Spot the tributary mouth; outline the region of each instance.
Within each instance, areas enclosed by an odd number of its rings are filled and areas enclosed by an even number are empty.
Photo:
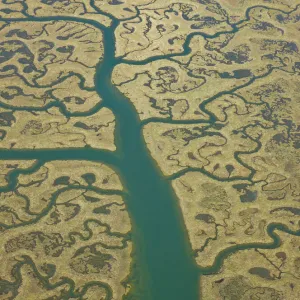
[[[166,181],[147,150],[141,131],[141,125],[136,110],[129,100],[114,87],[110,81],[115,59],[112,54],[115,46],[113,29],[108,29],[104,31],[105,52],[104,59],[99,65],[95,79],[96,88],[105,105],[112,110],[116,117],[116,137],[117,155],[120,160],[117,166],[125,188],[128,194],[126,201],[129,212],[133,222],[133,237],[135,252],[135,262],[138,266],[141,286],[135,288],[141,291],[143,299],[153,299],[158,300],[175,299],[199,299],[199,287],[198,272],[192,257],[192,252],[176,197],[168,181]]]
[[[82,159],[106,162],[108,164],[113,164],[118,171],[126,191],[125,199],[133,224],[134,264],[138,266],[136,276],[138,277],[137,284],[133,286],[132,299],[153,300],[193,300],[200,299],[199,280],[199,275],[213,273],[219,270],[224,259],[238,250],[255,248],[272,249],[280,245],[280,240],[275,231],[279,230],[299,236],[300,232],[292,232],[285,226],[278,224],[272,224],[268,226],[267,231],[273,242],[266,244],[251,244],[239,246],[234,246],[220,253],[211,268],[205,269],[197,268],[193,259],[193,255],[176,196],[170,184],[164,177],[147,150],[141,130],[141,124],[136,110],[127,98],[118,91],[111,82],[111,76],[114,68],[120,60],[115,57],[115,45],[114,30],[119,23],[115,20],[110,28],[98,27],[104,33],[104,57],[97,67],[95,79],[96,90],[103,100],[103,105],[111,109],[116,117],[116,138],[117,152],[112,153],[90,149],[46,150],[0,150],[0,156],[4,159],[38,159],[42,161],[59,160]],[[26,21],[37,21],[70,20],[90,24],[97,27],[97,22],[69,17],[49,17],[47,18],[26,18]],[[187,54],[190,50],[186,42],[183,55]],[[216,120],[211,115],[211,124]],[[247,16],[251,8],[246,11]]]
[[[56,160],[85,160],[101,162],[111,165],[118,171],[126,192],[125,200],[133,223],[134,264],[138,266],[138,273],[132,276],[138,276],[138,284],[134,285],[131,294],[132,299],[154,300],[164,300],[168,299],[177,300],[187,299],[192,300],[199,299],[199,287],[198,272],[192,257],[192,252],[177,200],[169,182],[166,181],[148,152],[141,131],[141,125],[136,110],[129,100],[114,87],[111,82],[112,70],[119,60],[114,57],[115,47],[114,30],[119,23],[115,20],[111,27],[107,28],[94,21],[71,17],[27,17],[25,18],[12,18],[11,21],[20,22],[74,21],[95,26],[104,33],[104,57],[96,68],[95,83],[96,90],[103,100],[103,106],[111,109],[115,116],[116,122],[115,140],[117,149],[114,153],[107,151],[85,148],[30,150],[0,150],[1,158],[9,160],[18,159],[36,159],[40,162],[36,164],[27,172],[34,172],[45,162]],[[7,190],[16,183],[16,179],[19,174],[28,171],[17,171],[10,174],[10,184],[2,190]],[[91,115],[95,112],[91,110],[85,116]],[[31,109],[21,108],[25,111]]]
[[[96,89],[104,101],[104,105],[111,109],[116,117],[116,136],[117,154],[120,159],[118,167],[122,181],[128,193],[126,201],[133,223],[133,237],[135,252],[135,262],[139,267],[140,285],[133,287],[138,290],[139,296],[146,300],[164,300],[168,299],[177,300],[185,299],[190,300],[200,299],[199,277],[202,275],[215,273],[219,271],[225,258],[236,251],[255,248],[274,249],[280,245],[280,239],[276,232],[278,230],[300,236],[300,232],[294,232],[281,224],[270,224],[266,229],[273,241],[267,244],[251,244],[237,245],[220,252],[212,266],[207,268],[198,268],[193,259],[193,255],[181,212],[178,206],[178,200],[169,182],[164,177],[147,149],[141,130],[142,126],[136,110],[129,100],[111,83],[113,68],[118,64],[118,60],[114,57],[115,49],[114,29],[119,24],[116,20],[110,29],[104,29],[105,56],[102,63],[98,67],[95,79]],[[181,55],[189,54],[190,50],[187,42]],[[215,116],[208,112],[211,124],[216,122]],[[204,112],[207,102],[203,102],[201,107]],[[246,13],[247,19],[250,9],[249,7]],[[244,86],[252,84],[253,79]],[[218,34],[209,38],[218,38]],[[233,32],[238,31],[235,26]],[[214,100],[220,94],[210,100]],[[146,61],[151,62],[151,58]]]

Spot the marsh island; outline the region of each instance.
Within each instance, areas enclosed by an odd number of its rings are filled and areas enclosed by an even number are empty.
[[[299,48],[300,2],[293,0],[79,0],[1,0],[0,6],[0,256],[2,267],[0,271],[0,300],[47,300],[295,300],[300,298],[300,56]]]

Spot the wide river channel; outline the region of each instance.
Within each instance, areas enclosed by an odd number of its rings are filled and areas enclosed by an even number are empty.
[[[111,109],[115,115],[116,121],[115,141],[117,149],[113,157],[104,151],[86,148],[82,149],[55,150],[0,150],[1,159],[38,159],[42,161],[84,159],[111,164],[120,176],[126,192],[125,200],[133,223],[134,263],[138,286],[134,286],[135,291],[132,298],[136,300],[200,300],[199,278],[201,274],[216,272],[220,267],[225,257],[237,250],[256,247],[265,248],[276,248],[281,241],[275,232],[276,228],[290,233],[287,228],[279,224],[273,224],[268,227],[268,231],[274,242],[269,244],[235,246],[220,253],[212,267],[206,270],[198,268],[194,261],[188,237],[176,196],[173,191],[170,182],[166,180],[150,155],[141,132],[142,128],[137,112],[131,102],[113,85],[111,80],[113,69],[121,60],[115,57],[115,42],[114,31],[120,21],[114,20],[111,27],[105,27],[95,21],[70,17],[48,17],[30,18],[12,19],[8,21],[26,21],[41,22],[57,20],[65,20],[85,23],[95,26],[104,33],[104,56],[97,66],[95,77],[96,90],[103,100],[102,105]],[[92,114],[100,108],[96,107],[85,115]],[[185,45],[185,52],[190,51]]]

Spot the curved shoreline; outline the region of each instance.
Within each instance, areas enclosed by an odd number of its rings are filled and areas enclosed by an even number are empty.
[[[147,280],[143,289],[148,295],[143,295],[143,299],[154,299],[158,300],[169,299],[198,299],[198,274],[196,265],[192,258],[192,253],[178,203],[170,184],[166,180],[151,157],[144,140],[141,130],[140,121],[132,103],[111,84],[111,75],[116,62],[113,55],[115,46],[113,29],[119,24],[115,21],[111,30],[107,29],[104,32],[105,53],[103,62],[99,64],[95,79],[97,91],[103,100],[104,106],[112,110],[116,118],[116,145],[120,160],[119,165],[120,177],[128,194],[126,201],[134,225],[133,230],[134,247],[137,254],[138,264]],[[147,290],[153,292],[148,294]]]
[[[278,230],[300,236],[300,231],[293,232],[280,223],[270,224],[267,229],[268,235],[273,239],[273,243],[236,245],[220,252],[216,258],[214,264],[207,268],[198,268],[193,260],[188,237],[176,196],[169,181],[160,171],[146,146],[142,132],[143,123],[139,120],[138,115],[133,105],[111,82],[111,77],[114,67],[120,63],[135,63],[130,61],[122,60],[115,57],[115,43],[114,30],[120,22],[114,19],[111,27],[105,27],[97,22],[75,17],[67,17],[25,18],[17,18],[9,21],[37,21],[42,22],[67,19],[71,21],[85,23],[95,26],[103,32],[104,38],[104,59],[96,66],[95,84],[97,93],[102,97],[103,101],[101,105],[112,110],[116,118],[115,142],[117,146],[117,151],[113,152],[85,148],[81,149],[25,150],[0,150],[1,157],[5,159],[39,159],[40,161],[55,160],[81,159],[101,161],[113,166],[117,170],[124,185],[126,193],[124,197],[134,225],[133,232],[134,245],[138,261],[144,277],[142,290],[146,293],[151,290],[153,294],[143,295],[143,299],[165,300],[167,296],[172,300],[193,299],[199,299],[198,276],[219,272],[224,260],[231,254],[241,250],[254,248],[271,249],[280,246],[280,239],[274,230]],[[195,122],[212,124],[216,121],[213,114],[205,109],[205,105],[216,98],[215,96],[202,103],[202,110],[209,114],[210,120]],[[173,54],[170,57],[187,55],[189,51],[189,43],[193,36],[191,35],[186,40],[183,53]],[[245,20],[233,25],[233,30],[237,30],[235,26],[241,24]],[[249,12],[252,7],[247,9],[246,16],[249,20]],[[145,60],[134,64],[144,64]],[[213,36],[208,38],[218,37],[220,33]],[[162,58],[154,57],[150,61]],[[93,114],[93,109],[86,114]],[[176,178],[173,174],[169,179]],[[252,84],[251,79],[247,85]],[[67,112],[62,107],[63,113]],[[54,106],[59,104],[48,104]],[[168,58],[167,54],[163,58]],[[233,89],[230,93],[237,90]]]

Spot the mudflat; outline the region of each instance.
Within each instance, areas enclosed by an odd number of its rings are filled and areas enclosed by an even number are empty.
[[[218,1],[114,0],[48,0],[4,1],[0,3],[0,259],[3,266],[0,272],[0,299],[172,300],[270,300],[300,300],[300,204],[300,101],[299,94],[300,56],[299,51],[300,3],[290,0],[222,0]]]

